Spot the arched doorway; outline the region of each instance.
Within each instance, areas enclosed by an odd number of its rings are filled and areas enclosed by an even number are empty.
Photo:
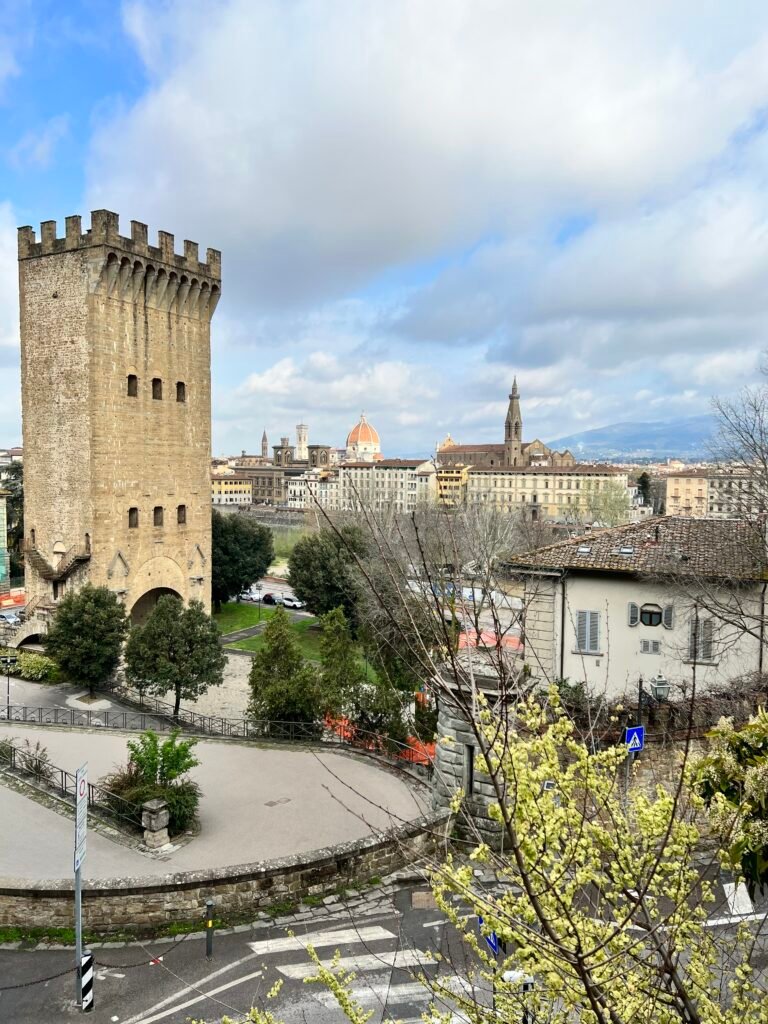
[[[131,625],[142,625],[155,606],[159,597],[165,595],[172,595],[183,600],[180,594],[176,591],[170,588],[158,587],[145,592],[134,604],[130,613]]]

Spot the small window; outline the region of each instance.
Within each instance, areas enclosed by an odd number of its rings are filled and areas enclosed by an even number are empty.
[[[641,640],[640,646],[641,653],[660,655],[661,651],[661,642],[653,640]]]
[[[713,628],[713,620],[709,618],[694,618],[690,622],[688,657],[690,661],[699,661],[710,662],[714,660]]]
[[[643,625],[655,627],[662,623],[663,613],[660,606],[653,604],[646,604],[641,607],[640,612],[640,620]]]
[[[138,397],[138,377],[134,374],[129,374],[127,378],[127,397]]]
[[[187,521],[187,514],[186,505],[181,504],[177,508],[177,525],[185,525]]]
[[[162,400],[162,380],[159,378],[152,378],[152,398],[155,400]]]
[[[639,607],[636,603],[630,602],[628,605],[628,624],[631,628],[637,626],[640,620],[640,611]]]
[[[180,381],[176,383],[176,401],[182,403],[186,402],[186,387],[184,382]]]
[[[599,653],[599,611],[577,611],[577,652],[582,653],[594,654]]]
[[[138,528],[139,524],[139,511],[137,507],[129,508],[128,515],[128,524],[129,528]]]
[[[466,795],[472,795],[474,791],[474,769],[475,749],[473,745],[466,744],[464,748],[464,790]]]
[[[155,527],[159,527],[163,526],[163,506],[155,506],[153,513],[153,523]]]

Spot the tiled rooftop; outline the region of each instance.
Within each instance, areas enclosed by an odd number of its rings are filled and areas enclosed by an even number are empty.
[[[768,567],[762,527],[756,523],[733,519],[697,519],[688,517],[660,516],[640,523],[596,531],[575,539],[564,541],[524,554],[511,556],[506,564],[512,569],[562,570],[695,576],[711,578],[754,580],[768,578]]]

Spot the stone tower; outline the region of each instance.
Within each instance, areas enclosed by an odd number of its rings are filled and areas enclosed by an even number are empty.
[[[261,457],[266,460],[269,456],[269,448],[268,437],[265,429],[264,429],[261,441]]]
[[[23,428],[25,455],[25,537],[27,606],[41,614],[51,610],[63,592],[89,581],[118,593],[135,622],[143,619],[161,593],[173,592],[185,600],[200,599],[209,610],[211,577],[210,444],[210,321],[220,295],[220,253],[212,248],[200,263],[197,243],[184,241],[184,255],[174,253],[174,235],[160,231],[157,246],[149,245],[147,225],[132,220],[130,238],[119,235],[118,214],[101,209],[91,214],[91,228],[82,233],[80,216],[67,217],[65,237],[57,238],[55,221],[43,222],[39,242],[32,227],[19,228],[19,259]]]
[[[522,465],[522,420],[517,382],[515,376],[509,398],[509,404],[505,424],[505,460],[507,466],[517,466]]]
[[[296,461],[307,461],[308,457],[308,425],[301,423],[296,426]]]

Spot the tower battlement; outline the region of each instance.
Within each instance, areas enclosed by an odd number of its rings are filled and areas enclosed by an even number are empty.
[[[205,262],[200,262],[198,242],[184,240],[184,255],[175,253],[174,234],[158,230],[157,246],[149,245],[147,224],[131,220],[131,237],[119,235],[119,214],[106,210],[91,211],[91,227],[83,233],[80,215],[69,216],[65,220],[65,235],[57,238],[57,223],[53,220],[41,222],[39,242],[33,227],[24,225],[18,229],[18,259],[22,260],[96,246],[104,246],[192,274],[206,276],[217,282],[221,281],[221,254],[218,249],[207,248]]]

